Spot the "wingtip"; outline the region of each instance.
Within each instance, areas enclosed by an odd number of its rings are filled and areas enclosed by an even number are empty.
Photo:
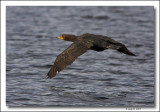
[[[48,73],[47,72],[46,79],[51,79],[56,76],[56,72],[57,72],[54,66],[53,65]]]
[[[138,56],[134,54],[133,56],[137,57],[135,56]]]
[[[47,79],[51,79],[52,77],[49,72],[48,73],[45,78]]]
[[[51,79],[47,74],[45,78],[46,79]]]
[[[134,56],[136,57],[138,55],[136,55],[132,53],[132,54],[129,55]]]

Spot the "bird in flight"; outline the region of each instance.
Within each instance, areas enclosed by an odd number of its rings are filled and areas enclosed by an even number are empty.
[[[75,60],[77,58],[84,53],[89,50],[93,50],[98,51],[98,52],[103,51],[107,49],[113,49],[125,54],[133,56],[137,56],[131,52],[127,49],[125,45],[106,36],[100,35],[96,35],[87,33],[79,36],[77,36],[69,34],[64,34],[57,37],[55,38],[60,38],[58,39],[74,42],[71,45],[60,54],[57,57],[53,65],[47,75],[46,78],[50,78],[50,79],[55,76],[56,76],[57,72],[59,72],[63,70],[67,65],[71,65]]]

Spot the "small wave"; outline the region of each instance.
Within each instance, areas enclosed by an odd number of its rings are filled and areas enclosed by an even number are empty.
[[[110,99],[104,96],[95,96],[92,98],[99,100],[103,100]]]
[[[85,15],[87,16],[82,16],[82,18],[87,19],[105,19],[105,20],[110,18],[107,16],[95,16]]]

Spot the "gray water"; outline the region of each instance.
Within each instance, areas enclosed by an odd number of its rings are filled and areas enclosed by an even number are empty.
[[[83,7],[58,7],[60,6],[52,7],[13,7],[11,6],[6,8],[6,58],[6,102],[7,106],[83,106],[110,107],[143,106],[147,107],[154,106],[154,63],[155,53],[154,30],[154,7]],[[128,49],[138,56],[135,57],[126,55],[113,50],[106,50],[102,52],[89,51],[79,57],[75,61],[72,65],[68,66],[53,79],[45,79],[45,77],[58,54],[59,54],[72,43],[55,38],[55,37],[64,33],[68,33],[78,35],[85,33],[89,33],[106,35],[126,45]]]

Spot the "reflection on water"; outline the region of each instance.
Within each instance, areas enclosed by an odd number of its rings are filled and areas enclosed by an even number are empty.
[[[107,107],[116,106],[154,106],[154,11],[153,7],[6,7],[7,17],[6,23],[7,27],[6,37],[7,43],[7,65],[6,69],[7,73],[7,87],[6,96],[7,106],[109,106]],[[101,34],[109,36],[118,41],[125,44],[131,51],[137,55],[137,57],[133,57],[122,54],[112,50],[108,50],[101,52],[89,51],[78,58],[73,64],[69,66],[61,72],[54,78],[50,80],[44,78],[49,70],[58,54],[59,54],[71,44],[70,42],[65,42],[54,37],[64,33],[70,33],[78,35],[85,33]]]

